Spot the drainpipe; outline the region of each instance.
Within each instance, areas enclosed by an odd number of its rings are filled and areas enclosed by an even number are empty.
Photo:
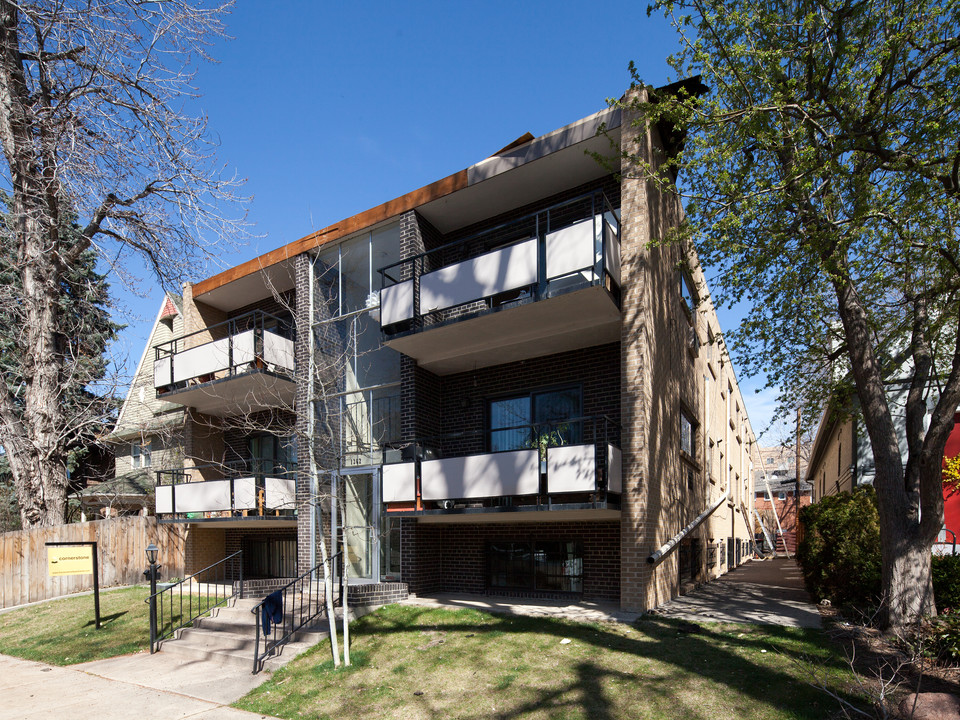
[[[704,521],[724,503],[729,499],[725,494],[711,506],[699,515],[689,524],[685,528],[655,551],[647,558],[647,562],[652,565],[658,565],[680,542],[684,538]]]

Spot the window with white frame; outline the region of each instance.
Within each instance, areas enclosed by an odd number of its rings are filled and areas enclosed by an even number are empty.
[[[133,469],[137,469],[151,467],[152,463],[152,457],[151,440],[141,442],[135,442],[131,444],[131,460]]]

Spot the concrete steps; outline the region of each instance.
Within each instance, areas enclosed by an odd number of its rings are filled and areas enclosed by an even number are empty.
[[[160,651],[192,660],[209,660],[225,665],[249,668],[252,672],[256,638],[256,619],[251,611],[260,599],[235,600],[232,605],[215,609],[210,614],[195,621],[193,626],[179,631],[175,637],[161,642]],[[283,623],[267,637],[268,657],[263,661],[262,670],[274,671],[327,636],[328,628],[326,618],[318,618],[318,623],[294,633],[286,643],[270,647],[282,633]],[[290,619],[289,611],[285,616],[285,621]],[[261,636],[261,652],[264,646]],[[299,606],[295,612],[300,615]]]

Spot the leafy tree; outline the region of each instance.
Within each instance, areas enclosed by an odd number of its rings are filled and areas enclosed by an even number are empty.
[[[650,9],[664,11],[680,34],[681,50],[670,61],[680,77],[701,76],[702,96],[683,89],[653,97],[634,72],[635,88],[621,103],[632,120],[686,128],[684,150],[673,159],[633,156],[637,169],[664,190],[685,196],[688,223],[678,241],[693,241],[701,262],[715,273],[722,300],[748,304],[748,315],[732,339],[750,372],[764,371],[771,386],[782,388],[781,408],[805,406],[811,419],[831,396],[840,404],[856,398],[874,454],[882,552],[882,623],[900,627],[919,614],[935,614],[930,571],[930,547],[943,523],[941,460],[960,396],[958,217],[960,213],[960,2],[919,0],[915,2],[707,0],[659,1]],[[886,390],[894,380],[906,388],[903,408],[892,408]]]
[[[0,386],[0,441],[10,465],[25,526],[58,524],[64,521],[69,443],[79,424],[72,412],[84,393],[83,375],[96,378],[100,358],[83,334],[88,312],[96,312],[97,302],[86,296],[83,311],[70,304],[85,293],[99,293],[98,283],[87,283],[96,256],[124,275],[134,255],[168,287],[205,256],[207,243],[224,241],[238,229],[238,221],[221,215],[221,207],[234,199],[236,184],[214,161],[204,119],[187,113],[196,59],[205,57],[205,46],[222,32],[221,17],[229,4],[207,7],[184,0],[66,0],[60,2],[0,0],[0,146],[3,152],[0,175],[9,195],[6,205],[11,281],[0,300],[4,312],[16,319],[16,349],[22,381]]]

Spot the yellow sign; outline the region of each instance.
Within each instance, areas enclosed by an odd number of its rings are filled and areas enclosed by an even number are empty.
[[[88,575],[93,574],[93,546],[64,546],[48,547],[48,574],[52,577],[75,575]]]

